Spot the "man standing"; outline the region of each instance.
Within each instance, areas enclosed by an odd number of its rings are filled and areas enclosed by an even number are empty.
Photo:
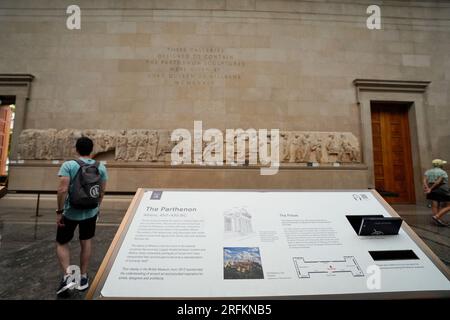
[[[58,173],[59,179],[59,186],[57,192],[57,221],[56,250],[58,259],[64,274],[57,292],[59,294],[64,292],[71,287],[69,271],[70,259],[69,243],[72,239],[77,225],[79,228],[79,237],[81,249],[80,258],[80,265],[81,277],[79,285],[77,289],[81,291],[87,289],[89,285],[89,281],[87,273],[89,261],[91,254],[91,241],[95,234],[96,223],[99,213],[99,207],[102,201],[108,177],[105,166],[93,160],[91,156],[93,149],[93,141],[86,137],[80,137],[76,143],[76,151],[80,159],[67,161],[63,163]],[[87,191],[82,189],[88,187]]]

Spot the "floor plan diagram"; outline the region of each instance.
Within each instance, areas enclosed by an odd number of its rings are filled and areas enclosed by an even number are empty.
[[[353,256],[344,256],[342,260],[332,260],[312,261],[308,261],[303,257],[293,257],[294,264],[299,278],[310,278],[310,273],[319,273],[326,274],[339,273],[350,272],[354,277],[365,276],[362,270]]]

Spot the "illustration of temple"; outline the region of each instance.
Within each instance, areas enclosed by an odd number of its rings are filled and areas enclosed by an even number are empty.
[[[234,208],[224,213],[224,231],[227,232],[232,233],[249,234],[253,232],[251,221],[252,216],[246,209],[242,208]]]

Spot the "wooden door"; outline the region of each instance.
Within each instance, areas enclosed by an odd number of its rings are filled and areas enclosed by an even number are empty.
[[[373,146],[374,164],[375,186],[378,191],[383,191],[384,197],[389,203],[401,203],[408,204],[415,203],[415,195],[411,149],[410,132],[408,118],[408,106],[399,104],[377,103],[373,103],[371,107]]]
[[[11,116],[12,112],[10,106],[0,106],[0,175],[6,175],[6,163],[8,155],[9,142],[10,130],[11,120]]]

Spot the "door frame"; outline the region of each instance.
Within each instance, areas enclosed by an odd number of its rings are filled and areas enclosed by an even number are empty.
[[[402,115],[402,123],[406,120],[405,124],[407,130],[401,130],[403,142],[407,142],[404,151],[409,153],[403,157],[405,158],[413,160],[411,141],[411,132],[409,122],[409,110],[411,107],[411,103],[378,101],[371,100],[371,114],[372,126],[373,124],[373,116],[374,108],[380,107],[379,108],[381,137],[382,148],[386,132],[383,132],[382,115],[384,112],[388,113],[391,111],[400,111]],[[397,199],[393,199],[392,203],[388,198],[386,201],[392,204],[416,204],[414,170],[413,163],[403,165],[403,168],[406,178],[406,183],[412,184],[412,187],[406,187],[408,194],[407,202],[402,202]],[[383,159],[383,170],[386,170],[385,165],[385,159]],[[374,172],[374,179],[376,178],[375,171]],[[403,134],[407,135],[407,137],[403,137]],[[386,156],[383,152],[383,158]],[[384,180],[386,183],[386,176]],[[390,192],[390,189],[386,190]]]
[[[356,88],[356,96],[359,107],[361,122],[361,136],[363,161],[368,167],[367,183],[369,188],[375,188],[375,182],[373,153],[371,107],[371,102],[392,102],[409,103],[408,115],[413,166],[415,194],[416,203],[425,203],[426,200],[422,188],[422,179],[423,173],[430,165],[432,156],[428,125],[425,109],[427,105],[426,91],[430,83],[429,81],[404,81],[382,80],[358,79],[353,81]]]
[[[26,128],[26,123],[28,107],[28,103],[31,95],[31,83],[35,77],[30,74],[0,74],[0,96],[15,96],[15,105],[16,107],[15,112],[14,127],[12,136],[9,142],[11,146],[11,155],[10,159],[17,159],[17,144],[19,136],[22,130]]]
[[[8,154],[10,143],[10,136],[11,130],[10,132],[12,117],[12,112],[11,108],[7,105],[2,105],[0,102],[0,119],[1,118],[1,108],[5,108],[6,112],[5,113],[5,120],[1,119],[0,122],[5,122],[6,127],[4,130],[0,127],[0,145],[1,143],[0,150],[0,176],[6,175],[6,168],[7,164]]]

